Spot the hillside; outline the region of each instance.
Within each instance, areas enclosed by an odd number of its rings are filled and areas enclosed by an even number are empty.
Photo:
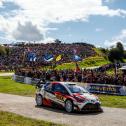
[[[83,61],[79,62],[78,61],[78,65],[80,66],[80,68],[90,67],[95,66],[100,66],[110,63],[110,62],[103,57],[99,56],[95,56],[93,57],[89,57],[84,59]],[[60,65],[59,65],[55,68],[59,70],[62,69],[75,69],[75,63],[73,62],[69,63],[64,63]]]

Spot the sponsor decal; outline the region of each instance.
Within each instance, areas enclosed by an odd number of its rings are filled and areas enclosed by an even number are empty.
[[[16,76],[15,81],[18,82],[24,83],[24,77],[22,76]]]
[[[56,98],[62,101],[66,101],[65,100],[64,96],[57,94],[56,93]]]
[[[100,93],[109,94],[122,95],[126,95],[126,87],[124,86],[113,85],[99,84],[87,84],[87,88],[89,92],[94,93]]]

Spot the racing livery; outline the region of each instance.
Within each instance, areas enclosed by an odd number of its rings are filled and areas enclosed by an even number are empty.
[[[100,108],[100,103],[97,96],[94,95],[89,93],[84,87],[79,86],[75,83],[71,82],[50,82],[43,84],[39,85],[39,87],[36,93],[36,104],[39,106],[45,105],[48,106],[53,107],[51,106],[57,107],[61,107],[65,108],[66,111],[70,113],[71,112],[75,110],[82,111],[102,111],[101,106]]]

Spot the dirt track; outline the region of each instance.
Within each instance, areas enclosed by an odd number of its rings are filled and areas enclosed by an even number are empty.
[[[14,95],[4,94],[0,93],[0,110],[1,110],[7,111],[15,113],[28,117],[44,120],[51,121],[57,123],[67,124],[73,126],[126,126],[126,109],[108,108],[107,107],[103,108],[104,112],[102,113],[93,114],[75,113],[69,114],[62,110],[52,109],[54,108],[43,107],[39,108],[35,106],[35,103],[34,98],[30,97],[26,97]]]

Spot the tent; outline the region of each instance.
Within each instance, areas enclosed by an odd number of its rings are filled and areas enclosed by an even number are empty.
[[[126,66],[121,66],[123,67],[119,68],[121,70],[126,70]]]

